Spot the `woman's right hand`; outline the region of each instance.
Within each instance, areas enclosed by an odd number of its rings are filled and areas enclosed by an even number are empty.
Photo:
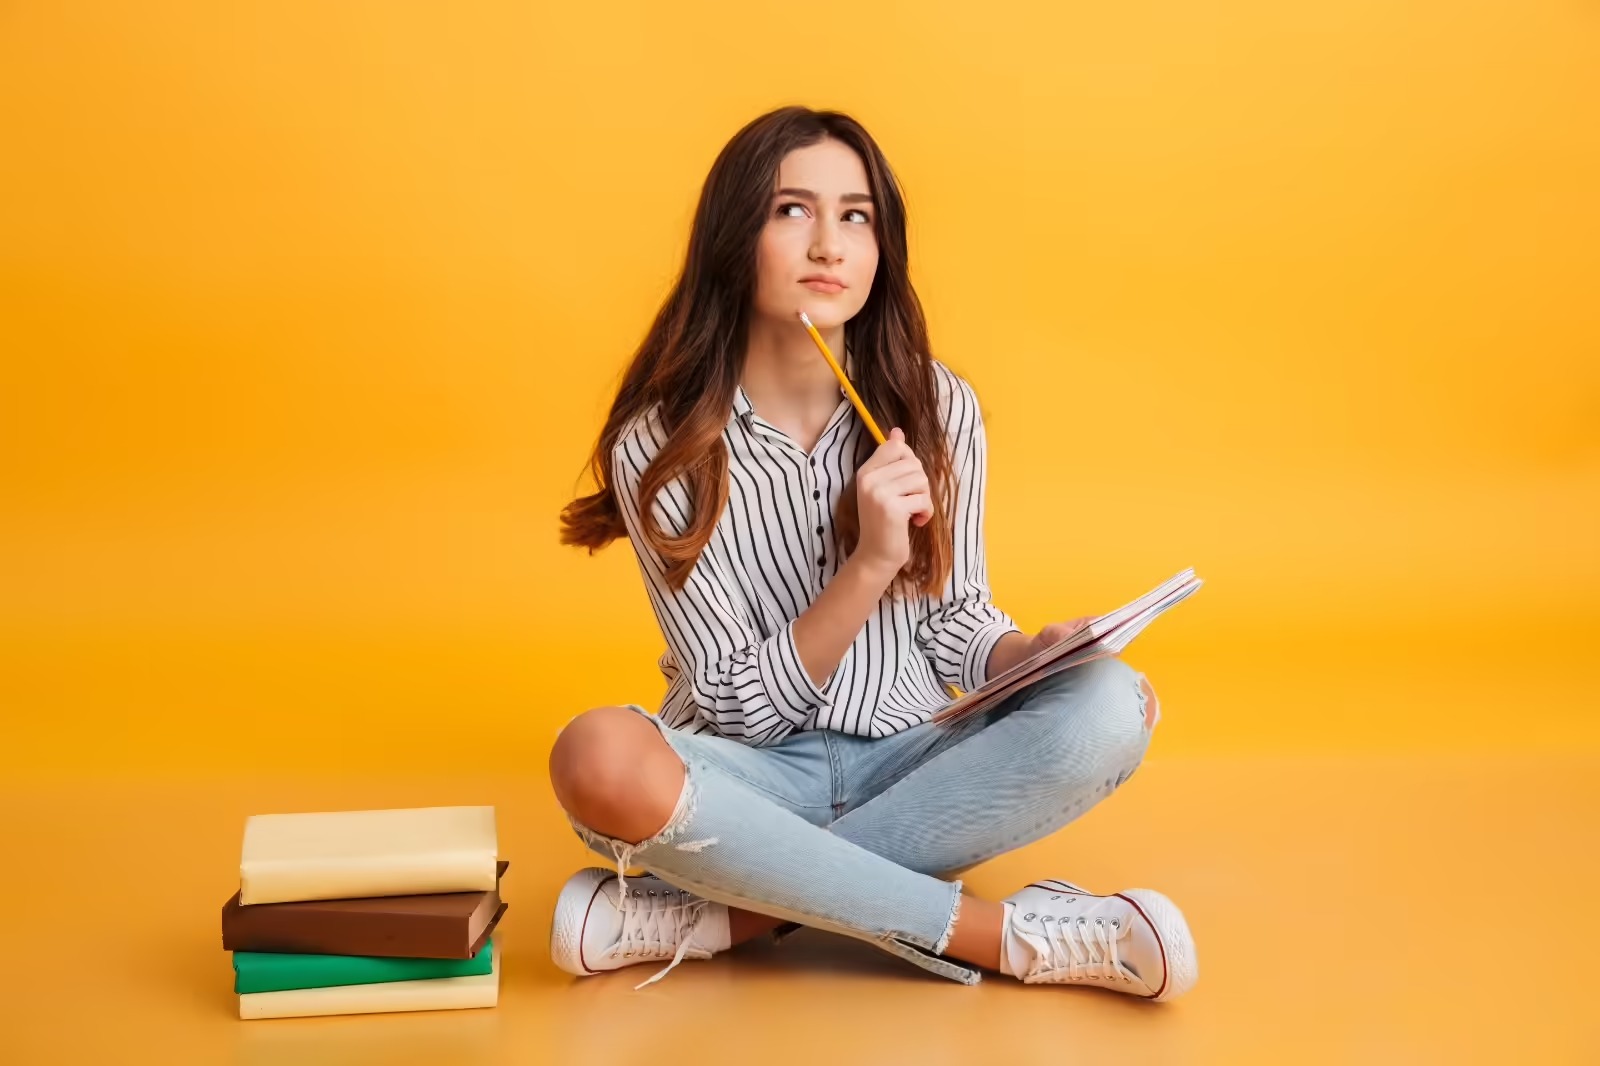
[[[857,471],[856,488],[860,525],[860,537],[854,556],[896,575],[910,558],[909,522],[921,526],[931,519],[933,511],[928,479],[920,461],[905,440],[901,429],[893,428],[887,438]]]

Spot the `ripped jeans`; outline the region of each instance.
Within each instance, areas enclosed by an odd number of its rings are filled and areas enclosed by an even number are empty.
[[[1107,796],[1138,769],[1160,712],[1146,678],[1118,659],[1107,657],[1044,679],[984,713],[950,725],[923,724],[879,740],[822,730],[798,732],[770,747],[754,748],[710,734],[691,734],[666,727],[642,709],[686,765],[685,781],[674,812],[659,834],[636,844],[605,837],[569,819],[586,845],[616,862],[622,875],[630,865],[642,867],[673,886],[726,905],[865,940],[932,972],[971,985],[981,980],[978,971],[941,956],[958,916],[962,885],[956,873],[1056,832]]]

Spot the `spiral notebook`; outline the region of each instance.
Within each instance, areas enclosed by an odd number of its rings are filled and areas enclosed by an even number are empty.
[[[1067,639],[1032,656],[938,711],[932,720],[939,723],[951,723],[988,709],[1018,691],[1042,679],[1097,659],[1118,654],[1155,619],[1194,593],[1203,583],[1190,567],[1137,599],[1112,612],[1098,617]]]

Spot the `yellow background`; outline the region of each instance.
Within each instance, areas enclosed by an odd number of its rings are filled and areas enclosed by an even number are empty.
[[[5,1062],[609,1062],[637,1047],[615,1037],[620,1016],[661,1061],[815,1062],[815,1047],[782,1024],[804,1000],[843,1061],[989,1059],[996,1026],[1019,1062],[1104,1051],[1127,1063],[1600,1061],[1588,966],[1600,941],[1600,865],[1589,842],[1600,805],[1600,12],[1585,0],[1342,2],[658,2],[0,1],[0,811],[0,934],[24,967],[0,978]],[[914,270],[939,355],[976,384],[991,427],[990,564],[999,601],[1029,626],[1111,608],[1191,564],[1209,584],[1129,649],[1160,691],[1165,716],[1145,769],[1069,830],[974,869],[968,885],[992,899],[1040,876],[1168,892],[1185,911],[1204,962],[1196,993],[1162,1009],[991,979],[974,990],[920,979],[869,946],[818,936],[684,966],[643,994],[640,971],[572,981],[549,962],[548,922],[564,878],[589,863],[542,777],[554,731],[587,705],[660,698],[659,637],[626,546],[590,559],[555,542],[616,379],[678,268],[698,186],[719,147],[753,115],[790,101],[851,110],[878,136],[910,193]],[[511,897],[499,1010],[240,1024],[215,915],[236,884],[240,828],[251,813],[494,803]],[[1556,931],[1535,979],[1508,978],[1494,890],[1506,878],[1544,888],[1541,925]],[[707,1035],[705,1003],[735,1022]]]
[[[1568,2],[1299,5],[1231,0],[1220,4],[912,4],[198,3],[0,5],[0,631],[4,774],[395,768],[538,770],[558,725],[590,704],[657,700],[659,638],[625,546],[591,559],[556,545],[556,514],[576,488],[613,383],[677,269],[698,185],[721,143],[754,114],[788,101],[846,108],[878,136],[910,194],[914,269],[940,355],[980,389],[991,429],[990,564],[998,600],[1028,626],[1111,608],[1191,564],[1209,584],[1129,651],[1163,692],[1163,751],[1592,748],[1600,738],[1592,686],[1600,610],[1600,35],[1593,6]]]

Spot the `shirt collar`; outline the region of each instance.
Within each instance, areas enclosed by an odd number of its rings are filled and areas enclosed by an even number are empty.
[[[730,424],[737,420],[743,420],[747,422],[754,413],[754,408],[742,384],[736,387],[733,403],[732,412],[729,419]]]

